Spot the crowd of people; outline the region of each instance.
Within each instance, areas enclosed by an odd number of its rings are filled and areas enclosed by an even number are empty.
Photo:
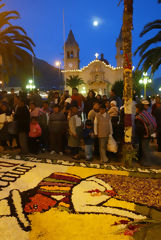
[[[26,154],[30,153],[35,154],[42,152],[48,151],[52,154],[57,153],[62,155],[66,152],[70,153],[74,159],[80,159],[80,150],[84,148],[85,157],[87,161],[92,161],[94,156],[100,156],[100,162],[108,162],[107,151],[109,136],[112,136],[115,141],[118,145],[118,152],[124,140],[124,109],[123,100],[116,96],[115,92],[112,88],[110,96],[95,94],[94,90],[90,90],[86,98],[79,93],[77,88],[73,88],[71,97],[67,90],[62,93],[50,91],[46,100],[42,99],[37,90],[28,93],[20,91],[17,95],[12,88],[10,95],[5,91],[0,92],[0,144],[4,149],[13,148],[20,148],[22,154]],[[158,151],[161,151],[161,98],[158,96],[152,99],[144,99],[142,100],[134,98],[132,109],[132,123],[133,131],[132,142],[134,146],[138,145],[138,159],[150,159],[150,149],[149,145],[150,139],[156,135],[158,147]],[[16,141],[16,145],[12,144]]]

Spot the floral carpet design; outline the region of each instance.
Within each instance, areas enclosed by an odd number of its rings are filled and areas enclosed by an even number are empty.
[[[161,232],[161,179],[159,170],[149,169],[129,170],[112,166],[89,166],[83,165],[75,166],[75,164],[63,161],[54,163],[48,160],[34,159],[14,159],[8,155],[0,158],[1,187],[0,192],[0,239],[7,240],[17,240],[18,237],[23,240],[64,240],[70,239],[75,240],[82,239],[91,240],[95,238],[99,240],[105,239],[118,240],[130,239],[143,240],[159,240]],[[2,185],[3,181],[6,185]]]

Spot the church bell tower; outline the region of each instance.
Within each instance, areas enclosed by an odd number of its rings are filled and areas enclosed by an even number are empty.
[[[79,51],[80,51],[78,43],[76,41],[73,33],[71,29],[68,35],[68,37],[65,43],[64,54],[64,69],[67,70],[74,70],[79,69],[80,60],[79,59]]]

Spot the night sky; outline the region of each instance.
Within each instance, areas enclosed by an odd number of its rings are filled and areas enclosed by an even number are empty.
[[[95,52],[104,53],[104,57],[108,60],[111,65],[116,66],[116,59],[115,61],[116,50],[115,43],[120,31],[122,23],[123,7],[122,3],[118,8],[117,4],[119,0],[59,0],[5,0],[2,2],[6,3],[4,10],[18,10],[22,19],[14,21],[16,25],[22,25],[28,34],[34,41],[36,45],[35,52],[37,57],[46,61],[51,64],[54,64],[55,60],[59,60],[63,61],[63,9],[64,7],[65,25],[65,31],[66,39],[71,26],[71,28],[80,47],[80,61],[81,68],[95,59]],[[139,35],[144,25],[151,21],[161,18],[161,5],[157,4],[157,0],[134,0],[134,20],[133,43],[133,51],[152,34],[140,39]],[[95,19],[99,19],[100,23],[98,27],[93,27],[92,22]],[[133,58],[133,64],[135,67],[138,62],[139,58],[138,56]],[[154,76],[161,76],[161,68]]]

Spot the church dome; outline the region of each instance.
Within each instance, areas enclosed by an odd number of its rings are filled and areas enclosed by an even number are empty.
[[[109,65],[109,64],[108,60],[104,58],[104,54],[102,52],[101,57],[99,60],[103,62],[108,65]]]

